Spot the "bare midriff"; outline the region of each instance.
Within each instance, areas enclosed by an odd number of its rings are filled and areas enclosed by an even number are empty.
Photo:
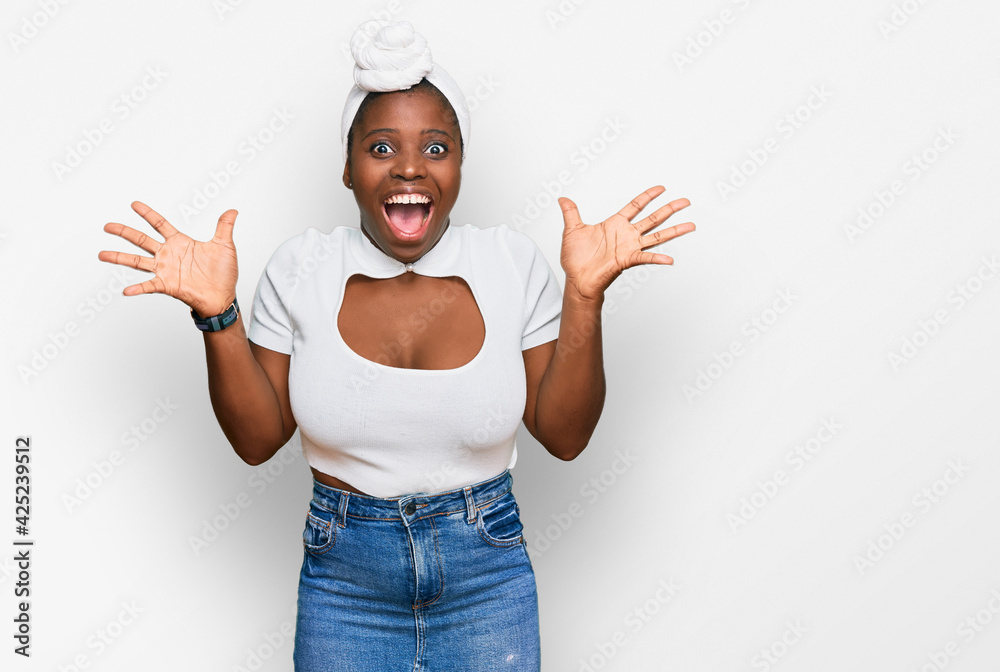
[[[375,279],[357,273],[348,279],[342,304],[337,320],[337,327],[345,344],[361,357],[383,365],[399,368],[444,370],[458,368],[472,361],[480,351],[485,341],[485,325],[479,308],[467,283],[457,276],[438,278],[405,272],[393,278]],[[315,479],[325,485],[363,495],[368,495],[334,476],[311,468]]]

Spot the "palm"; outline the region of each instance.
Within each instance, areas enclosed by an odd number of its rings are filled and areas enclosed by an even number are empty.
[[[646,235],[648,231],[663,223],[671,214],[691,204],[687,199],[679,199],[665,205],[637,223],[630,221],[656,197],[663,193],[664,187],[658,186],[646,190],[616,214],[596,225],[587,225],[582,222],[575,204],[569,199],[562,196],[559,200],[564,219],[564,228],[561,255],[561,264],[566,274],[567,281],[583,298],[597,299],[625,269],[642,264],[673,264],[673,259],[667,255],[644,250],[694,230],[696,225],[689,222]]]
[[[132,208],[166,239],[161,243],[143,233],[121,224],[109,223],[104,228],[107,232],[118,235],[150,253],[151,257],[103,250],[99,255],[100,260],[154,273],[154,277],[139,284],[126,287],[123,293],[128,296],[149,293],[161,293],[177,298],[205,317],[221,313],[234,297],[238,272],[237,255],[232,239],[232,231],[236,215],[236,210],[229,210],[220,217],[215,236],[210,241],[197,241],[178,231],[156,212],[139,202],[134,202]]]
[[[211,240],[203,242],[194,240],[185,234],[179,233],[165,241],[153,257],[155,277],[151,280],[157,291],[174,297],[190,305],[206,295],[211,296],[225,295],[237,282],[237,263],[235,250],[233,246]]]

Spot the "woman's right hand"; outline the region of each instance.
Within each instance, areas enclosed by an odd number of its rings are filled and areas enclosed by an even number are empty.
[[[221,314],[235,299],[238,274],[237,257],[232,237],[237,211],[231,208],[220,216],[214,237],[208,241],[196,241],[176,229],[159,214],[143,203],[137,201],[130,204],[134,211],[145,219],[165,240],[160,242],[137,230],[119,223],[107,223],[103,230],[121,237],[153,255],[149,257],[114,251],[101,251],[98,256],[99,260],[154,273],[155,277],[138,284],[128,286],[123,291],[125,297],[148,293],[162,293],[177,298],[193,309],[201,317],[205,318]]]

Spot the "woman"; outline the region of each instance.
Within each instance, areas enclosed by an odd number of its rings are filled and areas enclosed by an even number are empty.
[[[315,482],[305,526],[294,659],[297,670],[538,670],[540,662],[536,589],[508,470],[516,460],[514,436],[521,421],[549,453],[572,461],[585,448],[598,421],[605,397],[600,320],[604,292],[623,269],[643,263],[671,264],[672,258],[645,250],[695,229],[691,222],[646,234],[690,202],[677,199],[637,222],[631,222],[664,188],[651,187],[604,223],[584,225],[572,200],[559,198],[564,220],[561,263],[567,277],[561,297],[551,268],[529,237],[504,225],[490,229],[449,225],[469,136],[469,114],[459,87],[431,58],[423,39],[406,22],[384,26],[374,37],[359,29],[352,41],[356,82],[343,112],[344,184],[355,193],[361,228],[340,226],[325,234],[312,227],[282,244],[270,259],[257,287],[249,329],[245,332],[236,300],[237,261],[232,236],[237,211],[222,214],[212,241],[193,241],[142,202],[132,206],[164,239],[163,243],[116,222],[104,228],[149,252],[152,258],[102,250],[99,259],[155,273],[156,277],[123,290],[126,296],[159,291],[185,301],[204,334],[212,404],[222,429],[240,457],[254,466],[267,460],[299,430]]]

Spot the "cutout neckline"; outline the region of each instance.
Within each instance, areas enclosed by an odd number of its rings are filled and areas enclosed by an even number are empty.
[[[491,341],[492,328],[483,306],[482,298],[470,278],[456,270],[462,246],[461,236],[470,234],[465,230],[469,225],[455,227],[450,224],[438,242],[420,258],[410,264],[406,264],[386,254],[369,240],[360,228],[353,228],[350,245],[361,266],[360,270],[353,272],[342,280],[337,304],[334,309],[330,325],[335,339],[348,356],[379,371],[395,371],[405,375],[437,375],[458,374],[476,365],[484,358]],[[458,277],[464,280],[469,289],[484,326],[484,336],[482,344],[474,357],[461,366],[444,369],[429,369],[392,366],[366,358],[351,348],[344,339],[338,324],[346,295],[347,283],[355,274],[374,279],[386,279],[395,277],[407,272],[434,278]]]
[[[437,375],[458,374],[473,367],[485,357],[486,350],[489,345],[492,331],[490,323],[482,309],[482,303],[473,285],[463,277],[469,288],[484,325],[484,334],[483,341],[478,351],[472,359],[457,367],[438,369],[399,367],[368,359],[350,347],[344,339],[339,327],[339,319],[346,296],[346,290],[347,282],[355,275],[364,275],[370,277],[363,273],[352,273],[343,280],[337,305],[333,313],[333,317],[331,326],[338,343],[348,356],[366,365],[374,367],[380,371],[392,371],[399,372],[403,375]]]

